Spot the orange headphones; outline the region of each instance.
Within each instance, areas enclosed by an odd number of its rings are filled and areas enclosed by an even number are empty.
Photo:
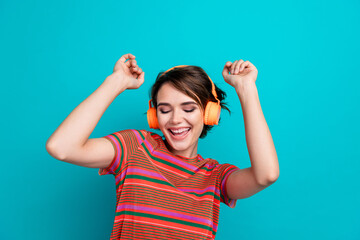
[[[205,108],[204,117],[204,124],[207,125],[217,125],[219,121],[220,115],[221,110],[220,101],[217,97],[215,86],[213,82],[209,76],[208,76],[212,85],[212,93],[215,98],[218,102],[213,102],[209,101],[206,106]],[[149,101],[149,108],[147,112],[147,118],[149,125],[150,128],[157,129],[159,128],[158,121],[156,113],[156,108],[151,106],[151,98]],[[185,67],[189,65],[179,65],[169,69],[162,74],[163,75],[167,72],[177,67]]]

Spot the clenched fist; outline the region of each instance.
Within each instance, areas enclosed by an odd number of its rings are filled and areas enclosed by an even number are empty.
[[[242,60],[237,60],[233,63],[229,61],[226,63],[223,69],[222,75],[223,75],[225,81],[232,86],[237,89],[240,86],[249,82],[255,82],[256,81],[258,72],[256,68],[253,64],[248,61],[245,61],[241,59]]]
[[[125,84],[126,89],[136,89],[140,87],[144,82],[144,78],[145,72],[143,72],[141,68],[137,65],[137,61],[135,60],[135,56],[129,53],[122,56],[116,63],[113,70],[113,75],[117,77],[120,82],[121,80],[123,84]]]

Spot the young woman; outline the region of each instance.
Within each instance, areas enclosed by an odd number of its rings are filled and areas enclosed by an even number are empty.
[[[226,95],[212,81],[202,68],[195,66],[177,66],[159,74],[152,88],[148,120],[151,128],[160,129],[164,137],[149,131],[131,129],[119,131],[101,138],[88,138],[107,108],[117,96],[127,89],[137,89],[143,84],[145,75],[132,54],[125,54],[116,63],[112,74],[106,78],[99,88],[74,109],[50,137],[46,145],[47,150],[54,158],[84,167],[99,168],[99,175],[111,174],[115,175],[117,200],[114,224],[110,239],[214,239],[218,226],[220,201],[234,209],[237,199],[246,198],[264,189],[276,181],[279,175],[279,168],[277,156],[270,132],[262,112],[255,83],[257,76],[257,69],[248,61],[239,60],[225,63],[222,74],[226,82],[233,86],[239,97],[243,112],[247,145],[250,157],[251,167],[242,169],[227,163],[219,164],[215,159],[203,158],[197,153],[198,139],[204,137],[211,128],[218,123],[221,108],[227,109],[223,101]]]

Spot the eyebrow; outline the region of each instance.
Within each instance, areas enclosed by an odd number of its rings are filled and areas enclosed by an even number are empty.
[[[187,101],[189,102],[184,102],[180,104],[181,106],[192,105],[192,104],[197,105],[197,103],[192,101]],[[162,105],[165,106],[172,106],[168,103],[160,102],[162,103],[158,103],[157,106],[158,107]]]

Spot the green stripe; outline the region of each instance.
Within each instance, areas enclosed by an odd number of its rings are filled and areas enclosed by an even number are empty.
[[[151,132],[150,131],[150,136],[158,135],[158,134]]]
[[[173,185],[165,181],[152,178],[146,177],[141,175],[131,174],[127,174],[126,178],[139,179],[146,180],[148,181],[157,183],[167,185],[173,187]]]
[[[169,166],[171,166],[177,169],[192,175],[194,174],[193,172],[183,168],[177,165],[164,160],[156,157],[153,155],[151,153],[147,147],[146,147],[145,143],[143,143],[141,144],[150,157],[154,160],[156,160],[165,164]]]
[[[136,130],[134,131],[136,131],[140,134],[138,135],[141,135],[143,142],[145,138],[144,135],[140,132],[142,131]],[[188,173],[191,174],[195,174],[192,172],[182,168],[180,168],[184,170],[183,171]],[[205,170],[209,171],[209,168],[204,165],[201,169],[205,169]],[[176,165],[169,163],[169,164],[173,165],[171,166],[176,166],[177,169],[180,166]],[[150,132],[150,134],[151,136],[156,135],[157,135],[157,134]],[[143,147],[147,149],[147,148],[144,142],[142,144]],[[150,150],[146,151],[150,154],[149,155],[153,156],[150,152]],[[159,159],[159,158],[154,157],[153,159],[156,158],[158,161]],[[161,161],[161,159],[160,160],[161,162],[165,163],[164,162],[165,161]],[[166,163],[167,163],[169,162],[165,162]]]
[[[177,219],[168,217],[160,216],[153,214],[144,213],[131,211],[127,210],[122,210],[118,212],[116,212],[116,216],[119,216],[124,214],[127,215],[131,215],[135,216],[146,217],[161,220],[165,221],[178,223],[194,227],[200,228],[211,231],[212,231],[214,235],[214,230],[213,232],[212,227],[202,224],[195,223]]]
[[[124,180],[118,181],[120,182],[116,185],[116,189],[119,189],[121,186],[121,184],[122,186],[125,180],[125,178],[122,179]]]
[[[146,180],[148,181],[157,183],[167,185],[172,187],[174,186],[170,183],[166,181],[143,176],[142,175],[134,174],[129,174],[125,177],[127,178],[138,179]],[[199,197],[207,196],[214,197],[214,198],[219,200],[220,199],[217,195],[210,191],[207,191],[201,194],[200,194],[193,192],[184,192],[184,193],[193,195]],[[182,190],[180,189],[179,189],[180,191]]]
[[[212,168],[211,169],[204,165],[200,168],[203,169],[204,169],[208,172],[212,171],[214,167]]]
[[[214,196],[216,200],[217,198],[218,200],[220,199],[219,196],[215,195],[217,194],[213,194],[213,192],[209,191],[207,192],[202,193],[204,194],[200,194],[193,192],[183,192],[185,193],[200,197],[206,196],[207,195],[212,197]],[[179,190],[181,190],[180,188]]]
[[[145,229],[147,235],[148,233],[152,234],[152,236],[157,236],[157,238],[161,237],[168,236],[168,233],[166,232],[162,232],[160,233],[158,232],[163,230],[163,227],[159,226],[150,225],[143,223],[138,223],[137,221],[136,226],[136,227],[144,231]],[[199,239],[200,237],[200,235],[196,233],[189,233],[184,231],[178,230],[181,235],[182,233],[182,239],[192,240],[195,239]],[[175,229],[171,229],[172,231],[176,231]],[[122,235],[120,236],[123,236],[123,232]],[[133,237],[133,235],[130,236]]]
[[[119,138],[114,134],[110,134],[117,139],[119,144],[121,148],[120,161],[120,163],[118,167],[115,172],[117,173],[119,172],[121,167],[123,163],[124,155],[124,150],[123,145]]]
[[[146,187],[138,186],[136,186],[138,190],[136,191],[140,194],[147,195],[151,195],[155,196],[157,196],[155,195],[159,193],[159,190]],[[172,204],[171,202],[167,202],[165,200],[165,203],[164,203],[160,203],[164,205],[158,205],[160,206],[164,206],[166,202],[167,204]],[[220,198],[215,195],[218,200]],[[188,192],[183,192],[186,193]],[[171,193],[166,193],[169,194]],[[213,196],[212,194],[211,197]],[[175,196],[175,193],[174,194]]]
[[[139,175],[127,175],[126,178],[139,179],[146,180],[151,182],[155,182],[161,184],[167,185],[173,187],[175,186],[170,183],[162,180],[161,180],[150,178]],[[218,200],[220,200],[220,197],[216,194],[210,191],[205,192],[201,194],[194,192],[186,192],[181,190],[181,189],[177,189],[184,193],[199,197],[210,196],[208,197],[213,197]]]
[[[138,132],[144,142],[145,137],[141,132],[140,130],[135,130]]]

